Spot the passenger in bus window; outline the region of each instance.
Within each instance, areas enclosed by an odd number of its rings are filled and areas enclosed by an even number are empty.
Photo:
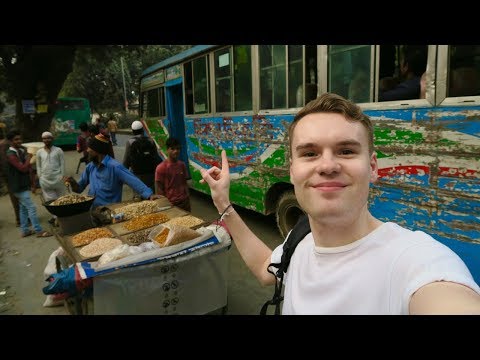
[[[402,48],[400,58],[400,77],[398,85],[390,89],[384,91],[380,85],[379,89],[379,101],[407,100],[420,98],[420,79],[426,68],[427,60],[427,46],[421,45],[404,45]]]
[[[393,222],[383,222],[373,216],[368,209],[369,186],[378,179],[378,165],[373,143],[373,126],[369,117],[363,113],[360,107],[336,94],[326,93],[309,103],[298,112],[289,128],[290,164],[290,177],[298,202],[307,214],[311,230],[296,247],[285,275],[285,287],[282,314],[480,314],[480,289],[463,261],[449,248],[422,231],[413,231]],[[230,180],[229,165],[225,150],[222,150],[221,168],[201,169],[202,180],[209,185],[213,202],[228,229],[245,263],[263,285],[274,285],[277,278],[267,270],[271,263],[279,263],[283,252],[283,244],[271,251],[246,225],[230,203]]]

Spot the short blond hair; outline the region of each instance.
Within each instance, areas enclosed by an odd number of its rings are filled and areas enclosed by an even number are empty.
[[[369,153],[372,154],[374,150],[374,145],[373,126],[369,117],[365,115],[360,107],[354,103],[334,93],[325,93],[306,104],[296,115],[289,127],[289,147],[291,152],[293,133],[299,120],[309,114],[316,113],[336,113],[344,115],[348,121],[359,122],[364,126],[367,131]]]

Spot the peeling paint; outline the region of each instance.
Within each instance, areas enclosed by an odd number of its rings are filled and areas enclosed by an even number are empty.
[[[461,254],[470,269],[478,269],[475,275],[480,278],[480,145],[480,106],[470,108],[460,107],[426,108],[395,110],[365,110],[374,123],[375,148],[379,165],[379,180],[372,187],[369,202],[373,215],[384,221],[394,221],[413,230],[423,230]],[[293,115],[282,115],[213,117],[185,118],[185,125],[188,151],[193,187],[198,190],[209,194],[208,186],[200,183],[200,169],[219,165],[221,149],[225,149],[229,158],[231,175],[231,201],[239,205],[262,213],[267,213],[265,196],[277,182],[289,183],[288,126],[293,119]],[[148,121],[149,130],[153,137],[161,140],[168,125],[168,118],[165,125],[157,121]]]

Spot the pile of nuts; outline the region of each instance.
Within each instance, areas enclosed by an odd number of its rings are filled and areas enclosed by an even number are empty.
[[[112,237],[113,235],[111,231],[105,228],[96,227],[98,228],[89,229],[79,233],[72,237],[72,245],[75,247],[86,245],[99,238]]]
[[[132,230],[133,231],[142,229],[156,225],[164,222],[170,219],[166,214],[158,213],[151,214],[136,217],[124,223],[123,222],[123,227],[128,230]]]
[[[170,225],[179,225],[184,226],[189,228],[193,228],[195,226],[202,224],[204,221],[198,218],[191,215],[187,215],[185,216],[177,217],[170,220],[165,224]]]
[[[160,210],[160,208],[156,202],[152,200],[145,200],[140,202],[127,205],[113,210],[114,215],[119,214],[123,214],[123,219],[128,220],[136,217],[142,215],[150,214]]]
[[[76,194],[69,194],[62,196],[49,204],[55,206],[63,205],[76,204],[76,203],[85,202],[90,200],[93,198],[90,196],[88,196]]]
[[[152,229],[145,229],[147,230],[142,230],[131,234],[126,237],[126,241],[130,244],[128,245],[133,245],[135,246],[145,242],[149,241],[148,236],[148,235],[151,230]]]
[[[83,247],[79,251],[80,255],[86,258],[91,258],[99,256],[112,249],[122,244],[121,240],[113,238],[98,238],[89,244]]]

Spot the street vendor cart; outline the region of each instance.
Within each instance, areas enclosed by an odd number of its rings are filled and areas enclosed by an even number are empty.
[[[151,257],[143,256],[141,261],[132,262],[124,261],[123,265],[113,267],[106,271],[101,271],[92,277],[92,286],[66,300],[66,305],[70,314],[94,315],[153,315],[225,313],[227,308],[227,290],[228,250],[231,244],[230,238],[223,228],[208,224],[202,220],[202,230],[206,226],[215,230],[205,233],[206,240],[189,247],[164,256],[159,254]],[[83,264],[96,264],[81,256],[78,248],[73,247],[71,241],[73,234],[67,234],[60,228],[54,228],[55,237],[65,251],[66,257],[58,257],[57,266],[59,270]],[[120,222],[102,226],[112,232],[114,236],[127,244],[134,234],[125,232]],[[170,219],[189,215],[189,213],[179,208],[168,206],[161,211],[169,215]],[[128,202],[114,205],[118,208]],[[150,229],[140,229],[145,233]]]

